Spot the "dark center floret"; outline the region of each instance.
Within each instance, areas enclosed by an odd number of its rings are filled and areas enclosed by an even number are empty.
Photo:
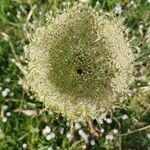
[[[83,70],[81,69],[77,69],[77,73],[78,75],[82,75],[83,74]]]

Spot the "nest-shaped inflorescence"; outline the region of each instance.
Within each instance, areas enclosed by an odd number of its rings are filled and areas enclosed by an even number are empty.
[[[100,114],[118,104],[125,91],[129,86],[132,80],[133,67],[132,63],[134,59],[128,42],[125,38],[123,32],[125,29],[120,19],[115,19],[112,15],[99,12],[95,9],[85,4],[77,4],[58,14],[47,22],[44,26],[37,28],[35,32],[30,40],[30,44],[28,46],[29,50],[28,73],[26,76],[27,82],[32,91],[34,91],[40,101],[44,103],[46,107],[65,116],[69,119],[73,119],[75,121],[84,121],[97,118]]]

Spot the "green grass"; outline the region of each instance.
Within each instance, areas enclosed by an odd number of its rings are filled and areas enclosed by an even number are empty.
[[[128,98],[121,107],[110,113],[107,117],[112,119],[112,123],[107,123],[105,120],[102,125],[98,125],[94,120],[93,124],[100,130],[104,129],[104,133],[101,133],[101,137],[97,138],[90,134],[87,123],[80,123],[82,129],[75,129],[73,139],[68,138],[70,130],[70,127],[67,120],[60,115],[49,112],[42,111],[44,106],[24,90],[20,84],[20,80],[23,76],[22,72],[19,70],[13,62],[16,54],[20,59],[24,54],[24,45],[28,43],[25,32],[26,22],[33,22],[33,20],[44,20],[44,14],[51,10],[55,12],[57,8],[61,9],[63,7],[62,0],[52,0],[51,3],[46,0],[0,0],[0,150],[20,150],[27,145],[26,149],[31,150],[50,150],[50,147],[56,150],[58,149],[63,150],[79,150],[84,149],[85,145],[91,150],[115,150],[121,148],[124,150],[130,149],[139,150],[147,150],[150,145],[150,138],[147,137],[150,133],[150,128],[146,128],[145,130],[137,131],[131,134],[119,135],[125,133],[126,133],[130,130],[133,131],[150,125],[150,96],[149,92],[143,92],[143,88],[149,89],[150,81],[150,73],[149,69],[150,65],[150,46],[146,45],[146,38],[147,31],[150,26],[150,16],[149,12],[150,8],[150,3],[145,0],[135,0],[132,6],[129,0],[124,0],[120,1],[116,0],[99,0],[100,4],[100,7],[107,11],[111,11],[115,14],[115,7],[118,2],[121,4],[123,11],[121,16],[125,17],[125,22],[129,29],[129,37],[134,37],[133,42],[133,50],[137,57],[136,60],[137,80],[134,87],[138,93],[134,96]],[[50,140],[46,139],[46,135],[43,135],[43,131],[46,126],[51,127],[51,133],[55,133],[55,137]],[[86,144],[83,138],[79,135],[79,130],[85,132],[88,136],[89,144]],[[114,135],[114,140],[107,140],[108,135],[112,133],[114,129],[118,129],[118,133]],[[30,11],[35,7],[33,13],[29,21],[27,21]],[[5,97],[4,97],[6,87],[10,89],[9,94]],[[97,3],[93,0],[89,3],[93,6]],[[124,120],[121,118],[127,114],[128,118]],[[69,2],[73,2],[73,0],[65,0]],[[95,144],[91,144],[94,140]],[[139,27],[142,25],[141,30]],[[9,35],[9,41],[7,38]]]

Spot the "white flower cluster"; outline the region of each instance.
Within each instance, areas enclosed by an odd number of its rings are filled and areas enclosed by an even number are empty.
[[[56,136],[54,132],[51,132],[51,128],[48,126],[46,126],[43,130],[42,132],[43,134],[46,138],[47,141],[48,139],[48,141],[55,138],[55,136]]]
[[[124,36],[123,32],[125,28],[122,24],[122,19],[115,19],[112,14],[107,15],[103,12],[92,8],[87,4],[79,3],[81,4],[76,4],[72,7],[64,10],[58,13],[54,19],[50,14],[47,20],[48,20],[47,25],[39,27],[35,29],[35,33],[31,36],[30,43],[27,47],[29,54],[28,68],[26,78],[28,86],[45,105],[47,109],[51,109],[65,116],[69,119],[72,119],[76,121],[86,121],[90,119],[96,119],[99,115],[108,110],[120,102],[119,100],[124,94],[133,80],[133,62],[134,58],[128,42]],[[121,7],[118,3],[116,7],[116,13],[121,13]],[[106,122],[110,124],[112,122],[111,118],[107,118]]]
[[[10,92],[10,89],[9,88],[5,88],[1,93],[3,97],[7,97]]]
[[[2,118],[2,122],[5,123],[6,123],[9,117],[11,117],[12,113],[8,111],[6,110],[8,110],[8,106],[6,105],[2,105],[1,107],[2,115],[3,113]],[[4,114],[5,114],[5,115],[4,116]]]
[[[89,137],[81,128],[78,132],[81,137],[85,142],[85,143],[89,143],[89,138],[88,140]]]

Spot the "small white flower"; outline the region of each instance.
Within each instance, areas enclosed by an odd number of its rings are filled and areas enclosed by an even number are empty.
[[[109,140],[109,135],[106,135],[105,139],[106,137],[106,140]]]
[[[25,142],[22,146],[23,149],[26,149],[27,148],[27,144]]]
[[[12,13],[8,12],[6,14],[7,16],[11,16],[9,15]]]
[[[12,98],[14,95],[14,93],[12,92],[9,94]]]
[[[143,29],[144,25],[142,24],[140,24],[139,27],[139,29]]]
[[[54,114],[51,110],[50,112],[49,110],[48,115],[53,115]]]
[[[100,125],[104,123],[103,119],[99,117],[97,120]]]
[[[46,141],[47,139],[48,141],[51,140],[51,135],[49,133],[46,137]]]
[[[32,96],[28,97],[32,100],[34,97]]]
[[[4,111],[8,109],[8,106],[7,105],[3,105],[2,107],[2,111],[3,109]]]
[[[56,150],[60,150],[60,147],[58,146],[57,145]]]
[[[8,83],[12,80],[10,78],[6,78],[5,81],[6,82]]]
[[[12,63],[15,63],[17,61],[13,58],[10,59]]]
[[[96,6],[100,4],[100,2],[98,1],[96,1]]]
[[[9,88],[5,88],[4,92],[5,90],[8,94],[11,90]]]
[[[132,0],[131,0],[130,4],[133,5],[134,5],[134,1]]]
[[[54,138],[55,138],[55,133],[51,132],[53,133],[51,133],[46,136],[46,140],[48,140],[48,141]]]
[[[6,115],[8,117],[12,116],[11,115],[11,112],[7,112]]]
[[[95,145],[95,141],[93,140],[91,140],[90,143],[93,147]]]
[[[51,128],[48,126],[45,127],[45,132],[48,133],[52,132],[51,131]]]
[[[52,132],[51,135],[52,138],[55,138],[55,133]]]
[[[132,0],[130,3],[130,5],[134,7],[135,9],[137,7],[136,3]]]
[[[40,11],[37,13],[41,16],[43,13],[44,12]]]
[[[43,130],[42,132],[44,136],[45,135],[46,135],[50,133],[51,132],[51,128],[48,126],[46,126]]]
[[[148,133],[147,136],[148,139],[150,139],[150,133]]]
[[[62,135],[64,132],[64,128],[60,128],[60,134]]]
[[[75,129],[77,130],[81,128],[81,125],[79,123],[75,123]]]
[[[20,7],[20,9],[23,13],[27,13],[27,12],[23,5],[18,6]]]
[[[114,129],[113,132],[114,134],[118,134],[118,130],[116,129]]]
[[[74,136],[70,133],[69,133],[66,135],[69,140],[71,141],[73,137]]]
[[[138,86],[141,86],[141,83],[137,83]]]
[[[120,4],[118,3],[115,8],[115,13],[120,15],[122,12],[122,8]]]
[[[3,117],[2,120],[2,122],[5,122],[3,123],[7,122],[7,117]]]
[[[85,132],[81,129],[78,131],[79,135],[83,134]]]
[[[87,127],[87,123],[85,122],[82,124],[86,127]]]
[[[22,79],[18,80],[18,84],[21,85],[22,85],[22,80],[20,80]]]
[[[89,143],[88,136],[84,131],[80,129],[78,132],[82,139],[87,143]]]
[[[115,136],[111,135],[109,136],[110,140],[113,140],[115,138],[113,137]]]
[[[39,128],[34,128],[34,132],[38,133],[40,131]]]
[[[69,126],[71,124],[68,122],[66,122],[66,126]]]
[[[113,140],[114,138],[115,137],[111,134],[107,135],[106,135],[105,139],[106,137],[106,140]]]
[[[85,143],[82,147],[83,150],[86,150],[87,148],[86,144]]]
[[[148,3],[150,3],[150,0],[147,0]]]
[[[104,123],[103,119],[104,120],[108,119],[106,118],[107,112],[103,113],[102,114],[97,120],[99,124],[103,124]]]
[[[9,94],[10,90],[9,88],[5,88],[2,92],[3,93],[1,93],[3,97],[5,97]]]
[[[3,97],[7,97],[8,93],[9,92],[6,92],[5,90],[1,92],[1,93]]]
[[[21,12],[19,11],[17,11],[17,14],[16,16],[19,20],[21,17]]]
[[[126,120],[128,117],[127,113],[126,115],[125,113],[122,117],[123,120]]]
[[[106,118],[107,112],[103,113],[102,112],[101,118],[104,119]]]
[[[112,119],[111,118],[107,118],[106,121],[107,123],[111,124],[112,123]]]
[[[130,133],[131,131],[131,129],[127,129],[127,132]]]
[[[50,146],[50,148],[49,146],[47,150],[52,150],[54,149]]]
[[[100,130],[101,133],[104,133],[104,129],[102,127]]]

